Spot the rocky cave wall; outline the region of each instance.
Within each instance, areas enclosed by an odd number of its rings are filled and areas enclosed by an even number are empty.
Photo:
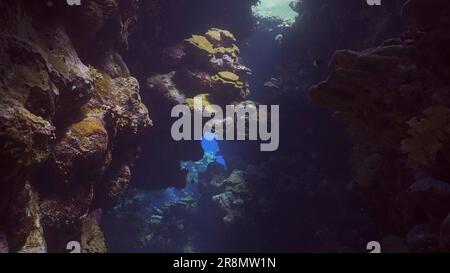
[[[410,0],[403,6],[402,13],[407,26],[403,33],[397,38],[389,39],[383,42],[379,46],[360,51],[343,50],[336,52],[330,65],[330,78],[310,89],[311,100],[332,109],[335,117],[341,120],[348,126],[350,135],[354,140],[352,158],[354,173],[354,181],[350,186],[359,192],[383,236],[383,243],[387,251],[396,251],[433,252],[449,250],[449,171],[449,130],[450,120],[449,73],[450,63],[449,38],[450,6],[448,1],[438,1]]]
[[[151,124],[147,109],[141,102],[138,80],[131,76],[119,53],[127,44],[127,33],[132,23],[137,6],[135,1],[91,1],[78,8],[71,7],[62,2],[38,1],[1,1],[2,16],[1,21],[1,88],[0,133],[2,145],[0,149],[1,175],[0,224],[4,239],[2,243],[12,252],[27,252],[66,251],[66,244],[72,240],[81,242],[82,251],[93,252],[106,251],[101,231],[95,218],[113,203],[118,194],[126,188],[130,179],[130,170],[136,154],[136,135],[144,128]]]

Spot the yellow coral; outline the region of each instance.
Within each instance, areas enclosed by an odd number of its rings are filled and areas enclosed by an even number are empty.
[[[96,120],[86,119],[72,125],[71,130],[72,137],[78,139],[80,146],[81,151],[89,151],[94,149],[92,145],[101,145],[104,143],[98,142],[100,137],[106,141],[108,135],[106,130],[100,121]]]
[[[113,86],[112,79],[108,75],[100,73],[98,70],[90,66],[88,72],[89,78],[91,79],[93,88],[93,97],[94,99],[85,104],[80,108],[81,112],[84,117],[98,117],[104,114],[104,108],[105,104],[110,98],[118,95]]]
[[[193,34],[191,38],[184,40],[191,45],[210,55],[219,54],[223,55],[226,54],[230,56],[235,59],[237,59],[237,57],[240,52],[238,47],[234,43],[236,40],[231,32],[214,28],[206,32],[205,36],[199,35],[194,35]],[[230,46],[219,46],[223,40],[223,38],[228,39]]]
[[[98,97],[105,97],[111,94],[112,90],[113,90],[111,82],[111,78],[107,75],[105,73],[105,75],[99,72],[94,68],[89,67],[89,72],[88,72],[91,79],[92,79],[94,90],[94,94]]]
[[[217,43],[221,41],[221,33],[215,29],[210,29],[212,30],[208,30],[208,33],[207,31],[206,36],[208,39],[209,40],[214,43],[214,42],[218,42]]]
[[[214,42],[214,41],[219,42],[222,40],[222,36],[229,40],[233,42],[236,42],[236,40],[233,34],[230,32],[229,31],[216,28],[213,28],[209,30],[208,31],[206,34],[207,38]]]
[[[222,71],[218,73],[219,76],[224,79],[236,82],[237,81],[239,80],[239,76],[233,73],[233,72],[226,71]]]
[[[216,52],[213,45],[206,37],[199,35],[193,35],[192,37],[186,40],[189,43],[210,54],[214,54]]]
[[[409,137],[401,142],[401,148],[402,152],[408,155],[408,166],[413,168],[419,165],[426,165],[434,161],[438,153],[442,148],[444,143],[448,141],[450,136],[450,109],[444,106],[437,105],[427,108],[423,113],[425,117],[421,119],[415,117],[408,121],[409,128],[408,133]]]
[[[228,84],[233,86],[239,89],[244,87],[244,83],[241,81],[240,80],[239,76],[233,73],[233,72],[226,71],[222,71],[212,77],[212,80],[216,82],[220,82],[224,84]]]
[[[204,109],[198,109],[195,108],[194,99],[198,98],[200,99],[205,110],[206,111],[210,111],[211,109],[211,102],[209,101],[209,97],[210,95],[206,93],[203,93],[198,95],[193,98],[190,98],[186,99],[186,104],[191,108],[197,111],[201,111]]]
[[[237,59],[238,55],[240,52],[239,48],[234,44],[230,47],[219,47],[215,48],[215,53],[225,54],[229,55],[235,59]]]
[[[87,137],[94,134],[107,134],[107,133],[104,127],[100,121],[96,120],[83,120],[79,122],[73,125],[72,125],[71,129],[72,133],[77,135],[78,136],[83,137]]]

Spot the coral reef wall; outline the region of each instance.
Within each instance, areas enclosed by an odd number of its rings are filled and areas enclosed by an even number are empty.
[[[148,170],[149,165],[165,179],[149,179],[146,171],[141,187],[157,188],[175,184],[184,185],[184,173],[178,172],[181,156],[175,154],[163,160],[158,156],[166,153],[173,143],[162,144],[159,139],[168,127],[166,117],[171,116],[160,108],[167,101],[148,92],[141,101],[142,89],[147,87],[147,77],[156,73],[167,73],[162,53],[194,33],[203,33],[214,26],[229,29],[239,37],[249,35],[253,25],[250,6],[257,1],[163,0],[101,0],[83,1],[81,6],[70,6],[64,1],[23,1],[1,0],[0,7],[4,11],[0,17],[0,57],[2,65],[0,69],[0,137],[2,145],[0,149],[1,176],[0,189],[0,218],[1,250],[15,252],[57,252],[66,251],[66,244],[71,240],[81,242],[82,251],[106,251],[100,224],[102,214],[112,206],[118,196],[130,185],[135,159],[141,150],[138,144],[145,144],[142,151],[147,156],[138,168]],[[200,149],[197,145],[192,150],[182,149],[195,158]],[[149,129],[152,125],[147,108],[142,102],[149,106],[153,122],[160,127]]]
[[[64,252],[68,241],[79,241],[83,251],[106,251],[101,232],[98,226],[102,210],[109,208],[118,194],[126,188],[129,182],[132,163],[136,155],[136,135],[144,128],[151,124],[146,107],[142,104],[139,93],[139,82],[131,76],[119,53],[127,48],[128,31],[135,19],[134,15],[137,1],[98,1],[85,2],[79,7],[68,6],[64,1],[0,1],[2,15],[0,19],[0,58],[1,62],[0,97],[0,137],[2,145],[0,149],[1,178],[0,187],[0,227],[10,252]]]
[[[450,5],[448,1],[409,0],[403,7],[402,11],[407,27],[400,37],[384,41],[379,46],[358,52],[346,50],[336,52],[330,65],[330,77],[310,90],[310,97],[314,102],[332,108],[334,115],[348,125],[349,133],[354,139],[353,155],[354,181],[351,186],[360,193],[384,238],[385,251],[391,251],[408,249],[415,252],[442,251],[449,251],[448,214],[450,212],[449,185],[450,178],[448,168],[450,162],[449,153],[450,98],[449,93],[450,53],[449,48],[449,17]]]

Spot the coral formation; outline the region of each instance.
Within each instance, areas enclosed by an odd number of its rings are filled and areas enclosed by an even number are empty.
[[[212,196],[211,198],[220,208],[223,212],[224,215],[223,220],[225,224],[231,224],[237,219],[235,218],[243,217],[242,212],[242,207],[244,204],[244,200],[249,199],[248,195],[249,195],[248,189],[245,181],[243,177],[244,174],[243,171],[238,170],[234,170],[226,179],[222,180],[220,184],[214,184],[217,188],[215,189],[221,193]]]
[[[86,217],[82,224],[81,234],[81,242],[82,252],[87,253],[105,253],[107,250],[105,240],[102,232],[94,216],[88,215],[90,216]]]
[[[179,63],[172,72],[162,75],[158,74],[150,77],[147,81],[151,90],[156,90],[174,103],[185,103],[187,99],[191,99],[195,96],[205,92],[211,94],[211,99],[213,103],[224,104],[242,100],[249,94],[248,84],[240,78],[251,71],[238,62],[239,50],[235,44],[236,40],[229,31],[213,28],[208,31],[205,35],[194,35],[190,38],[186,39],[183,47],[177,46],[178,50],[183,50]]]
[[[336,52],[330,65],[331,75],[327,80],[310,89],[311,100],[334,110],[334,116],[341,119],[348,125],[350,133],[355,138],[354,153],[358,189],[385,236],[395,235],[399,240],[405,242],[404,246],[416,252],[442,251],[448,248],[446,236],[439,232],[441,226],[446,226],[446,220],[450,200],[447,194],[430,190],[407,190],[407,187],[431,189],[432,179],[440,179],[439,188],[449,184],[450,178],[447,169],[448,164],[450,101],[448,95],[448,78],[450,65],[448,61],[448,21],[441,20],[450,9],[447,1],[436,1],[431,8],[423,9],[424,5],[429,6],[422,0],[410,0],[404,4],[403,13],[408,29],[398,38],[387,40],[377,47],[358,52],[346,50]]]
[[[160,112],[169,115],[173,106],[179,104],[186,104],[194,111],[194,98],[200,98],[203,103],[204,109],[195,109],[209,111],[211,104],[217,105],[238,104],[249,94],[249,85],[245,78],[251,71],[238,61],[239,51],[236,45],[236,39],[230,31],[212,28],[203,35],[193,35],[181,44],[167,48],[165,52],[170,55],[162,59],[167,61],[166,66],[170,72],[163,74],[156,73],[147,79],[147,84],[151,95],[151,99]],[[152,185],[144,185],[148,182],[139,183],[141,187],[158,188],[169,180],[176,187],[184,186],[186,179],[185,169],[177,171],[180,162],[200,158],[199,145],[194,142],[174,143],[168,133],[173,121],[165,119],[157,120],[159,126],[152,134],[166,143],[160,143],[152,149],[152,153],[164,146],[170,146],[172,152],[170,157],[165,158],[165,164],[174,166],[170,169],[163,168],[160,173],[153,177]],[[154,157],[149,160],[157,165],[161,158]],[[166,154],[165,150],[160,152]]]
[[[46,20],[47,16],[56,18],[67,13],[67,6],[57,4],[50,9],[43,1],[37,1],[31,5],[25,5],[23,1],[2,1],[2,10],[8,10],[8,16],[2,17],[0,51],[0,58],[3,64],[0,82],[0,133],[2,144],[0,150],[1,174],[0,229],[4,231],[9,252],[66,252],[66,244],[73,240],[80,241],[85,251],[106,251],[100,229],[92,224],[87,215],[93,210],[100,208],[108,209],[113,199],[126,188],[130,178],[130,166],[135,156],[133,141],[141,130],[150,125],[147,109],[140,100],[138,80],[131,77],[118,51],[126,48],[128,27],[132,24],[133,13],[130,5],[135,7],[135,1],[125,1],[119,6],[118,1],[90,1],[62,20]],[[112,52],[113,57],[99,62],[97,52]],[[80,33],[72,23],[75,21],[90,24]],[[118,18],[120,22],[114,32],[110,30],[110,24]]]

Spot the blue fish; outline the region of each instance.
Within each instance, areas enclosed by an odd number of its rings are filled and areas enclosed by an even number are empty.
[[[206,132],[202,138],[201,142],[201,146],[204,152],[204,153],[208,153],[213,154],[216,162],[222,165],[226,170],[226,164],[225,160],[223,156],[219,155],[220,149],[217,141],[215,138],[215,134],[208,132]]]

